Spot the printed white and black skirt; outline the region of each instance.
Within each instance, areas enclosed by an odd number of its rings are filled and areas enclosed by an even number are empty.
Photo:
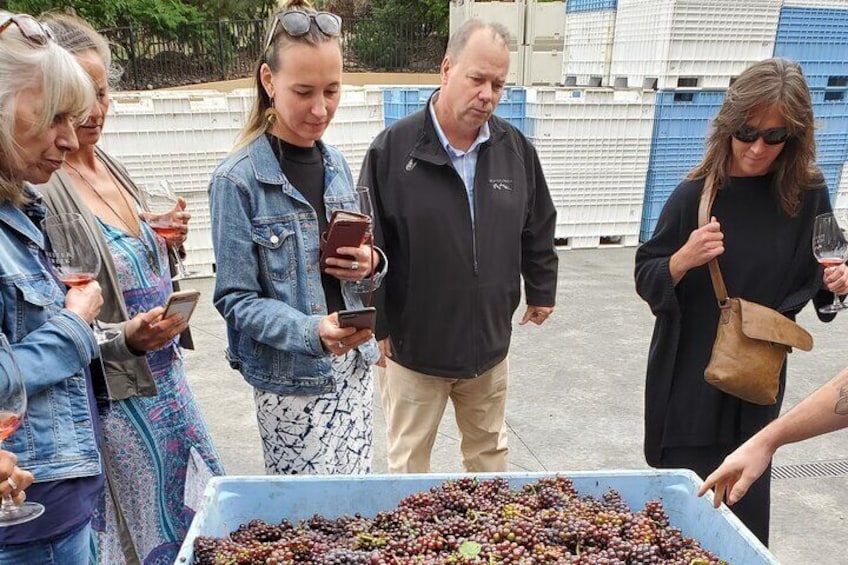
[[[371,370],[357,351],[353,350],[342,356],[332,357],[332,368],[336,384],[335,392],[314,396],[279,395],[254,389],[258,426],[263,445],[266,473],[281,475],[304,474],[364,474],[371,473],[373,441],[373,386]]]

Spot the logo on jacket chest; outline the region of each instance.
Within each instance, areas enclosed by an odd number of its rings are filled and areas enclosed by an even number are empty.
[[[500,178],[496,179],[489,178],[489,183],[492,189],[499,191],[513,191],[513,179],[504,179]]]

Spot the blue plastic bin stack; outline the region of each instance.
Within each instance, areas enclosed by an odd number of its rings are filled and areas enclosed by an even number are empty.
[[[712,121],[724,101],[725,91],[680,90],[676,91],[661,91],[657,93],[653,135],[639,240],[645,242],[652,235],[661,211],[670,194],[692,168],[700,162],[703,156],[704,144]]]
[[[437,87],[412,87],[404,86],[402,87],[387,87],[383,88],[384,106],[384,118],[386,127],[422,108]],[[496,115],[506,120],[521,131],[525,133],[526,113],[526,90],[522,87],[508,87],[505,88],[495,112]]]
[[[614,10],[617,8],[617,0],[567,0],[566,5],[566,12],[571,13],[597,11]]]
[[[835,194],[843,165],[848,158],[848,8],[827,8],[792,5],[782,7],[775,45],[775,55],[793,60],[800,64],[811,88],[815,115],[819,128],[816,135],[817,147],[817,161],[827,181],[831,196]]]
[[[817,162],[826,178],[832,201],[835,197],[843,166],[848,159],[848,8],[807,7],[797,0],[793,5],[782,7],[775,42],[774,55],[796,61],[801,65],[810,87],[816,121]],[[724,99],[725,91],[678,90],[658,92],[651,153],[645,193],[640,241],[645,241],[651,237],[663,206],[674,188],[701,159],[712,118],[716,115]]]

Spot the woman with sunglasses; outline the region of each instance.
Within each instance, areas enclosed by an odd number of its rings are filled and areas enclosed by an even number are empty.
[[[270,474],[349,474],[370,472],[372,453],[372,381],[370,366],[380,357],[370,329],[341,328],[337,311],[362,307],[362,297],[354,292],[354,283],[372,275],[377,285],[386,267],[381,255],[368,245],[338,248],[340,258],[327,258],[328,267],[322,271],[319,261],[321,238],[335,209],[358,210],[351,170],[339,151],[320,140],[333,117],[341,96],[342,55],[339,40],[341,21],[337,15],[312,10],[305,1],[289,1],[275,17],[255,75],[256,99],[247,124],[232,154],[216,169],[209,185],[213,240],[217,265],[214,304],[228,323],[228,361],[253,387],[266,470]]]
[[[652,238],[637,250],[635,272],[637,293],[649,304],[656,318],[647,367],[645,422],[645,453],[648,464],[663,468],[689,468],[705,478],[731,452],[778,415],[782,398],[772,406],[754,405],[724,393],[704,381],[704,373],[715,337],[720,312],[706,263],[717,257],[729,294],[774,308],[792,320],[811,299],[818,305],[831,301],[830,291],[848,293],[848,274],[844,265],[822,271],[812,253],[811,240],[815,216],[831,211],[825,180],[815,165],[814,119],[809,90],[799,67],[785,59],[770,59],[752,65],[733,83],[715,120],[703,160],[673,192],[664,207]],[[763,543],[768,544],[770,476],[768,472],[752,486],[748,496],[732,509]],[[717,189],[709,223],[698,228],[698,207],[706,179]],[[781,374],[781,392],[785,381],[785,365]],[[818,314],[826,322],[834,316]]]
[[[224,474],[205,421],[186,378],[179,337],[190,340],[186,323],[179,315],[163,319],[164,305],[174,288],[171,279],[172,266],[166,243],[139,217],[144,214],[142,193],[119,162],[97,146],[109,108],[109,78],[114,75],[108,42],[86,22],[74,16],[56,13],[41,18],[58,43],[74,55],[94,83],[96,98],[85,121],[76,126],[79,149],[68,154],[63,167],[39,188],[51,213],[78,213],[84,218],[96,240],[103,264],[99,277],[105,300],[101,318],[121,325],[120,349],[113,347],[102,352],[106,386],[101,388],[104,457],[107,485],[92,522],[94,557],[98,563],[173,563],[190,525],[194,512],[185,505],[185,493],[191,465],[204,469],[199,477]],[[185,224],[190,214],[178,208],[173,211]],[[179,244],[185,239],[185,226]]]
[[[0,565],[89,564],[90,520],[103,486],[99,441],[99,419],[88,366],[99,352],[90,327],[103,302],[98,282],[67,290],[55,277],[45,255],[46,241],[39,227],[46,212],[30,183],[43,183],[60,168],[67,153],[77,149],[75,125],[91,106],[94,98],[89,78],[73,57],[53,41],[48,30],[31,16],[0,11],[0,214],[0,332],[11,345],[26,380],[28,407],[20,426],[2,445],[17,456],[18,466],[34,474],[36,482],[27,489],[26,497],[45,506],[45,512],[33,520],[0,529]]]

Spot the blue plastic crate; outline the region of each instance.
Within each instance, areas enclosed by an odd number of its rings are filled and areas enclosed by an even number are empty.
[[[819,162],[817,164],[823,174],[826,181],[831,202],[833,204],[835,200],[840,181],[841,174],[844,164],[843,162],[837,163],[825,163]]]
[[[317,513],[330,518],[358,512],[365,517],[394,508],[402,498],[416,492],[425,491],[447,480],[470,475],[448,474],[396,475],[273,477],[219,477],[211,479],[206,489],[203,502],[195,517],[176,562],[181,564],[190,565],[193,559],[193,540],[199,536],[226,536],[241,524],[255,518],[275,523],[284,518],[291,520],[307,519]],[[689,470],[614,471],[587,473],[567,473],[581,494],[599,496],[611,489],[617,490],[634,511],[642,508],[648,500],[662,499],[672,526],[680,528],[686,536],[696,539],[705,547],[730,563],[750,565],[777,564],[776,559],[767,550],[725,506],[714,510],[711,497],[697,498],[695,494],[702,481]],[[549,473],[474,474],[481,479],[502,476],[515,488],[553,474]]]
[[[848,160],[848,89],[828,89],[811,91],[815,119],[820,128],[816,131],[817,153],[817,161],[826,163],[843,162]]]
[[[649,169],[646,180],[646,188],[639,239],[640,242],[645,242],[652,236],[660,214],[668,198],[676,187],[682,182],[689,171],[699,160],[686,166],[657,169]]]
[[[704,145],[712,120],[717,114],[725,98],[725,91],[687,90],[683,91],[657,91],[654,126],[640,232],[640,242],[650,238],[663,205],[673,190],[693,167],[701,161],[704,151]]]
[[[782,7],[776,37],[774,55],[794,60],[800,64],[811,88],[825,88],[829,86],[839,86],[839,84],[829,84],[835,79],[848,77],[848,9],[796,7]]]
[[[425,107],[426,103],[436,88],[437,87],[388,87],[383,89],[384,105],[384,121],[387,126]],[[526,90],[522,87],[506,87],[495,111],[496,115],[508,121],[514,126],[524,133],[526,121]]]
[[[567,0],[566,7],[566,13],[572,13],[610,10],[617,10],[617,0]]]

